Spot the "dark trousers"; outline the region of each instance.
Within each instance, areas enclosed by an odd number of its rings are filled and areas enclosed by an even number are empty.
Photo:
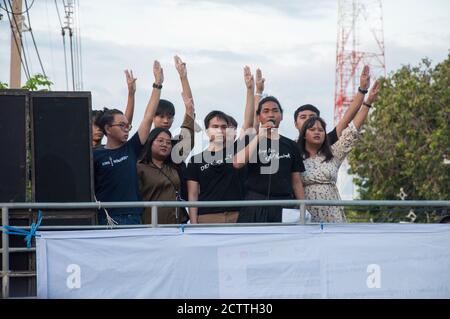
[[[258,207],[242,207],[239,214],[238,223],[276,223],[282,221],[282,206],[260,206]],[[285,197],[281,198],[279,197],[275,198],[273,197],[267,198],[267,195],[264,195],[250,191],[248,191],[246,195],[245,200],[269,200],[290,199]]]

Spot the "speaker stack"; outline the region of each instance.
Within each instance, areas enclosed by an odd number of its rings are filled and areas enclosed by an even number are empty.
[[[92,202],[94,197],[91,139],[91,92],[30,92],[26,90],[0,90],[0,203],[11,202]],[[32,251],[31,252],[11,253],[10,264],[10,271],[25,274],[21,276],[10,277],[10,297],[35,296],[36,282],[32,274],[35,270],[35,255]],[[44,215],[42,225],[95,225],[96,210],[63,209],[53,210],[43,209]],[[23,226],[29,225],[36,220],[37,210],[10,210],[10,225]],[[10,235],[10,247],[25,247],[23,237]]]

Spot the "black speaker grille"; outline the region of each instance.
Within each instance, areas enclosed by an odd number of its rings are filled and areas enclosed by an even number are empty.
[[[0,150],[0,202],[25,202],[26,198],[26,106],[27,100],[26,95],[5,95],[7,91],[0,92]]]
[[[90,121],[91,111],[90,96],[81,97],[67,96],[31,96],[33,119],[33,147],[35,202],[69,202],[92,201],[92,194]]]

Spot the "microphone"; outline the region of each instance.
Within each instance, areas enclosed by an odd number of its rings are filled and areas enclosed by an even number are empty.
[[[275,123],[276,123],[274,119],[269,119],[268,122],[272,122],[272,123],[275,127]]]

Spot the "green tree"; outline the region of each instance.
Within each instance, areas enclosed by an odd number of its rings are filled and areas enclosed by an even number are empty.
[[[27,89],[31,91],[43,90],[44,91],[50,90],[51,86],[52,84],[53,86],[53,82],[50,81],[47,76],[38,73],[28,79],[24,86],[22,86],[23,89]],[[40,90],[40,87],[44,87],[42,88]]]
[[[27,89],[31,91],[36,91],[40,89],[41,90],[47,91],[51,89],[51,85],[54,83],[50,81],[47,76],[38,73],[33,76],[29,79],[27,81],[23,87],[22,85],[22,89]],[[8,84],[0,81],[0,89],[8,89]],[[42,87],[44,88],[39,88]]]
[[[361,140],[351,153],[349,157],[350,169],[349,173],[356,174],[354,181],[358,187],[361,199],[399,199],[397,195],[402,187],[407,195],[406,199],[415,200],[450,200],[450,165],[444,165],[444,159],[450,157],[450,53],[447,59],[433,68],[429,60],[424,58],[418,66],[404,66],[383,80],[383,87],[380,92],[376,105],[367,122]]]

